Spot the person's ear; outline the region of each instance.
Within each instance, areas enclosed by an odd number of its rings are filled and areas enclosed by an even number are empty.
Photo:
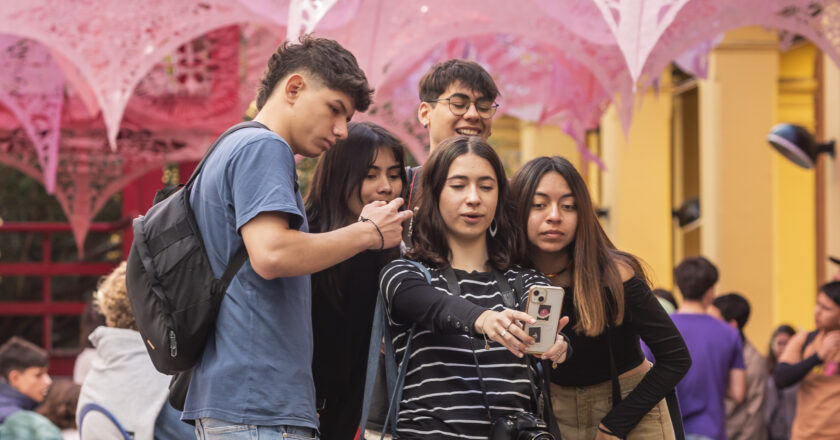
[[[431,110],[431,104],[425,101],[420,104],[418,108],[418,119],[420,123],[425,127],[423,128],[428,128],[429,124],[429,114]]]
[[[295,73],[288,77],[283,85],[284,97],[288,104],[294,104],[300,96],[301,92],[306,88],[306,80],[299,74]]]
[[[9,373],[8,378],[8,382],[13,388],[17,388],[16,384],[19,380],[21,375],[21,371],[15,370],[11,370]]]

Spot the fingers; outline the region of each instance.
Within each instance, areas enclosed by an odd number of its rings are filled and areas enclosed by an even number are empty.
[[[414,212],[409,210],[405,210],[403,211],[399,211],[397,214],[399,223],[401,223],[413,217],[414,216]]]
[[[569,323],[570,319],[568,316],[564,316],[559,320],[558,327],[558,332],[563,330],[564,327]]]
[[[527,313],[510,309],[506,309],[506,313],[511,313],[510,318],[518,321],[525,322],[532,324],[536,323],[536,319]]]
[[[377,237],[381,234],[381,240],[372,240],[373,243],[369,249],[391,248],[398,245],[402,238],[402,223],[413,216],[413,211],[399,211],[400,206],[403,204],[403,199],[398,197],[389,202],[379,201],[375,201],[365,205],[362,210],[361,216],[368,219],[375,225]]]
[[[557,335],[557,339],[555,343],[546,351],[539,357],[542,359],[549,359],[556,363],[561,363],[565,361],[568,350],[568,345],[565,339],[559,335]]]
[[[521,358],[530,345],[536,341],[533,338],[525,333],[520,322],[525,321],[533,323],[535,320],[530,315],[512,310],[507,309],[502,312],[496,312],[491,316],[488,317],[484,324],[484,330],[487,337],[501,344],[515,355]]]
[[[404,203],[404,201],[402,197],[398,197],[388,202],[389,207],[391,207],[395,210],[398,210]]]

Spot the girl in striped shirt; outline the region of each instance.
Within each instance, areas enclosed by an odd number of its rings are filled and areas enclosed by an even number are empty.
[[[508,184],[501,162],[493,149],[478,137],[458,136],[443,142],[434,152],[424,168],[420,205],[407,258],[424,264],[432,274],[431,286],[417,267],[405,260],[395,260],[382,270],[379,283],[386,302],[398,363],[403,361],[410,326],[417,325],[412,341],[402,399],[399,403],[397,430],[401,438],[456,438],[483,439],[488,437],[492,420],[517,411],[534,411],[533,391],[524,352],[535,341],[523,331],[521,325],[535,320],[520,310],[530,285],[548,285],[547,280],[535,271],[510,265],[517,238],[508,199]],[[560,337],[542,357],[557,362],[565,361],[567,345]],[[501,287],[518,285],[517,277],[524,288],[515,293],[515,304],[506,308]]]

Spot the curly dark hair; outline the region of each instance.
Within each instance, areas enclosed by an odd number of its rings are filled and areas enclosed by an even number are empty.
[[[488,255],[492,266],[499,270],[506,270],[511,264],[513,255],[518,239],[518,228],[514,227],[508,181],[501,161],[494,149],[478,136],[457,136],[444,140],[432,154],[423,168],[420,207],[416,215],[411,250],[405,254],[407,258],[440,268],[450,266],[451,251],[447,239],[446,225],[439,211],[440,196],[445,184],[451,163],[460,156],[471,153],[488,161],[495,172],[498,189],[498,201],[494,215],[497,231],[495,238],[486,233]]]
[[[261,109],[280,81],[293,73],[303,71],[312,75],[329,88],[347,94],[353,101],[355,109],[361,112],[366,111],[370,105],[373,92],[364,73],[359,66],[355,56],[334,40],[313,37],[307,34],[300,37],[297,43],[289,41],[284,42],[269,59],[266,71],[260,83],[256,103],[257,110]]]
[[[426,102],[437,99],[451,85],[456,82],[469,89],[480,94],[485,98],[495,100],[500,93],[492,77],[482,66],[475,62],[459,59],[452,59],[435,64],[419,81],[419,97],[421,101]]]

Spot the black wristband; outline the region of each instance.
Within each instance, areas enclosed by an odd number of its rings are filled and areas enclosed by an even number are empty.
[[[380,229],[376,223],[371,219],[360,215],[359,217],[359,221],[362,222],[370,222],[375,228],[380,237],[381,243],[380,251],[384,250],[385,240],[384,242],[384,237]]]

